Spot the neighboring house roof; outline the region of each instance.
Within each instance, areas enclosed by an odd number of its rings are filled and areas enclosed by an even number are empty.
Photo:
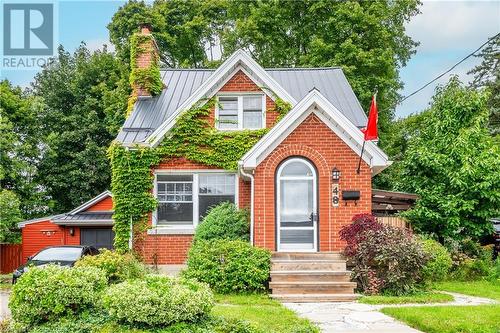
[[[389,214],[394,214],[399,212],[408,210],[413,207],[415,203],[418,198],[418,195],[411,193],[391,191],[375,189],[372,189],[372,210],[374,213],[386,215]]]
[[[53,223],[60,225],[76,225],[80,226],[84,225],[93,226],[100,225],[98,226],[113,225],[113,220],[112,218],[113,212],[82,212],[80,213],[63,215],[57,218],[52,219]]]
[[[86,211],[86,210],[107,198],[112,197],[112,193],[108,190],[107,190],[81,205],[70,212],[46,217],[29,220],[18,223],[18,227],[22,228],[26,225],[46,221],[50,221],[59,225],[97,226],[96,225],[102,226],[113,225],[112,214],[113,216],[113,211]]]
[[[246,74],[260,86],[268,88],[278,96],[294,105],[303,98],[314,88],[319,89],[329,101],[334,105],[357,127],[365,127],[367,118],[359,102],[340,68],[306,68],[264,69],[259,65],[247,54],[241,50],[236,52],[221,65],[217,70],[197,69],[167,69],[161,71],[162,79],[166,87],[159,96],[138,99],[131,114],[127,119],[116,139],[126,145],[157,143],[175,122],[176,117],[181,111],[189,109],[196,102],[212,95],[239,70],[243,70]]]
[[[27,220],[20,222],[17,224],[18,228],[22,228],[27,225],[37,223],[44,221],[49,221],[57,217],[65,215],[63,214],[59,214],[57,215],[49,216],[38,218]]]
[[[351,121],[318,90],[314,89],[286,114],[286,116],[255,144],[242,158],[238,164],[244,169],[254,169],[258,165],[310,115],[313,113],[322,121],[353,150],[356,154],[361,155],[362,145],[363,147],[364,136],[360,129],[354,125]],[[366,141],[365,148],[362,158],[371,167],[373,175],[380,172],[392,163],[387,156],[376,144],[371,141]]]

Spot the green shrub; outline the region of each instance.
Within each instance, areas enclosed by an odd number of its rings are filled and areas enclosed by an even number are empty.
[[[353,274],[358,283],[358,287],[367,294],[376,294],[382,292],[389,294],[403,294],[416,291],[422,281],[422,270],[427,261],[427,257],[420,244],[410,232],[404,229],[384,225],[380,228],[363,231],[363,234],[358,243],[356,250],[349,258],[354,265],[353,270]]]
[[[432,239],[423,239],[420,241],[423,249],[427,255],[428,260],[422,270],[423,279],[428,282],[441,281],[445,279],[452,265],[452,261],[451,256],[447,249],[442,245],[438,242]]]
[[[214,207],[213,207],[203,219],[202,223],[198,225],[196,232],[194,237],[195,241],[202,240],[210,240],[219,239],[238,240],[249,241],[249,212],[246,210],[239,210],[233,203],[226,202]]]
[[[17,321],[28,324],[33,324],[57,319],[64,316],[75,314],[99,304],[102,292],[106,286],[106,278],[102,270],[90,267],[86,268],[66,268],[54,265],[30,268],[14,286],[9,305],[12,312],[12,317]]]
[[[184,274],[190,278],[194,278],[207,283],[216,291],[220,293],[261,291],[266,289],[265,285],[269,278],[271,253],[268,250],[252,246],[247,242],[239,241],[217,240],[211,241],[198,241],[191,248],[188,257],[188,267]]]
[[[78,333],[101,332],[101,328],[109,322],[109,317],[105,313],[97,311],[90,311],[82,313],[78,316],[61,318],[60,320],[46,323],[35,327],[28,332],[32,333]]]
[[[184,321],[194,321],[209,313],[214,304],[213,295],[208,286],[193,280],[182,280],[172,279],[162,276],[148,276],[142,280],[132,280],[113,285],[104,293],[103,304],[111,317],[119,321],[131,324],[143,324],[151,326],[162,326]]]
[[[77,261],[75,265],[77,267],[95,267],[104,271],[109,283],[114,283],[121,282],[126,280],[144,277],[146,270],[143,264],[137,260],[137,258],[131,253],[123,254],[105,249],[102,249],[99,255],[93,256],[86,256]]]

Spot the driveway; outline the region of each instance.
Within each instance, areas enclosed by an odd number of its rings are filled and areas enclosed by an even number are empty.
[[[10,292],[0,290],[0,320],[2,320],[10,316],[10,311],[8,307],[8,303],[10,294]]]

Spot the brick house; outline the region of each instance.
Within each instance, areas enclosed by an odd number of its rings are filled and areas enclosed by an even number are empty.
[[[338,234],[341,227],[349,222],[354,214],[371,212],[371,178],[391,164],[387,157],[375,143],[367,141],[359,174],[357,168],[364,137],[360,129],[366,125],[366,115],[340,68],[263,68],[244,51],[238,50],[216,69],[165,69],[160,71],[164,87],[160,96],[151,97],[143,87],[136,87],[139,97],[117,137],[117,141],[131,149],[138,146],[156,146],[168,138],[168,133],[176,124],[176,118],[199,101],[215,97],[217,102],[210,115],[210,125],[220,131],[232,131],[268,128],[267,134],[238,161],[238,170],[224,170],[191,161],[184,158],[167,158],[150,170],[154,176],[154,193],[159,203],[157,210],[150,214],[150,228],[140,242],[133,245],[147,263],[160,265],[184,263],[195,229],[210,206],[228,200],[251,211],[251,244],[279,252],[333,252],[341,250],[343,246]],[[275,111],[277,98],[290,104],[293,108],[278,122],[279,113]],[[148,67],[149,56],[139,57],[138,66]],[[148,28],[142,27],[142,33],[149,34]]]

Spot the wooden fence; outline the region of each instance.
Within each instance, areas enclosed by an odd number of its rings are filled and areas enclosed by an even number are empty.
[[[22,248],[21,244],[0,244],[0,274],[5,274],[10,273],[20,265],[21,265],[23,261],[22,256]]]
[[[400,217],[394,216],[384,216],[380,217],[381,216],[377,217],[378,221],[383,224],[401,228],[406,228],[411,229],[411,225],[404,219]]]

